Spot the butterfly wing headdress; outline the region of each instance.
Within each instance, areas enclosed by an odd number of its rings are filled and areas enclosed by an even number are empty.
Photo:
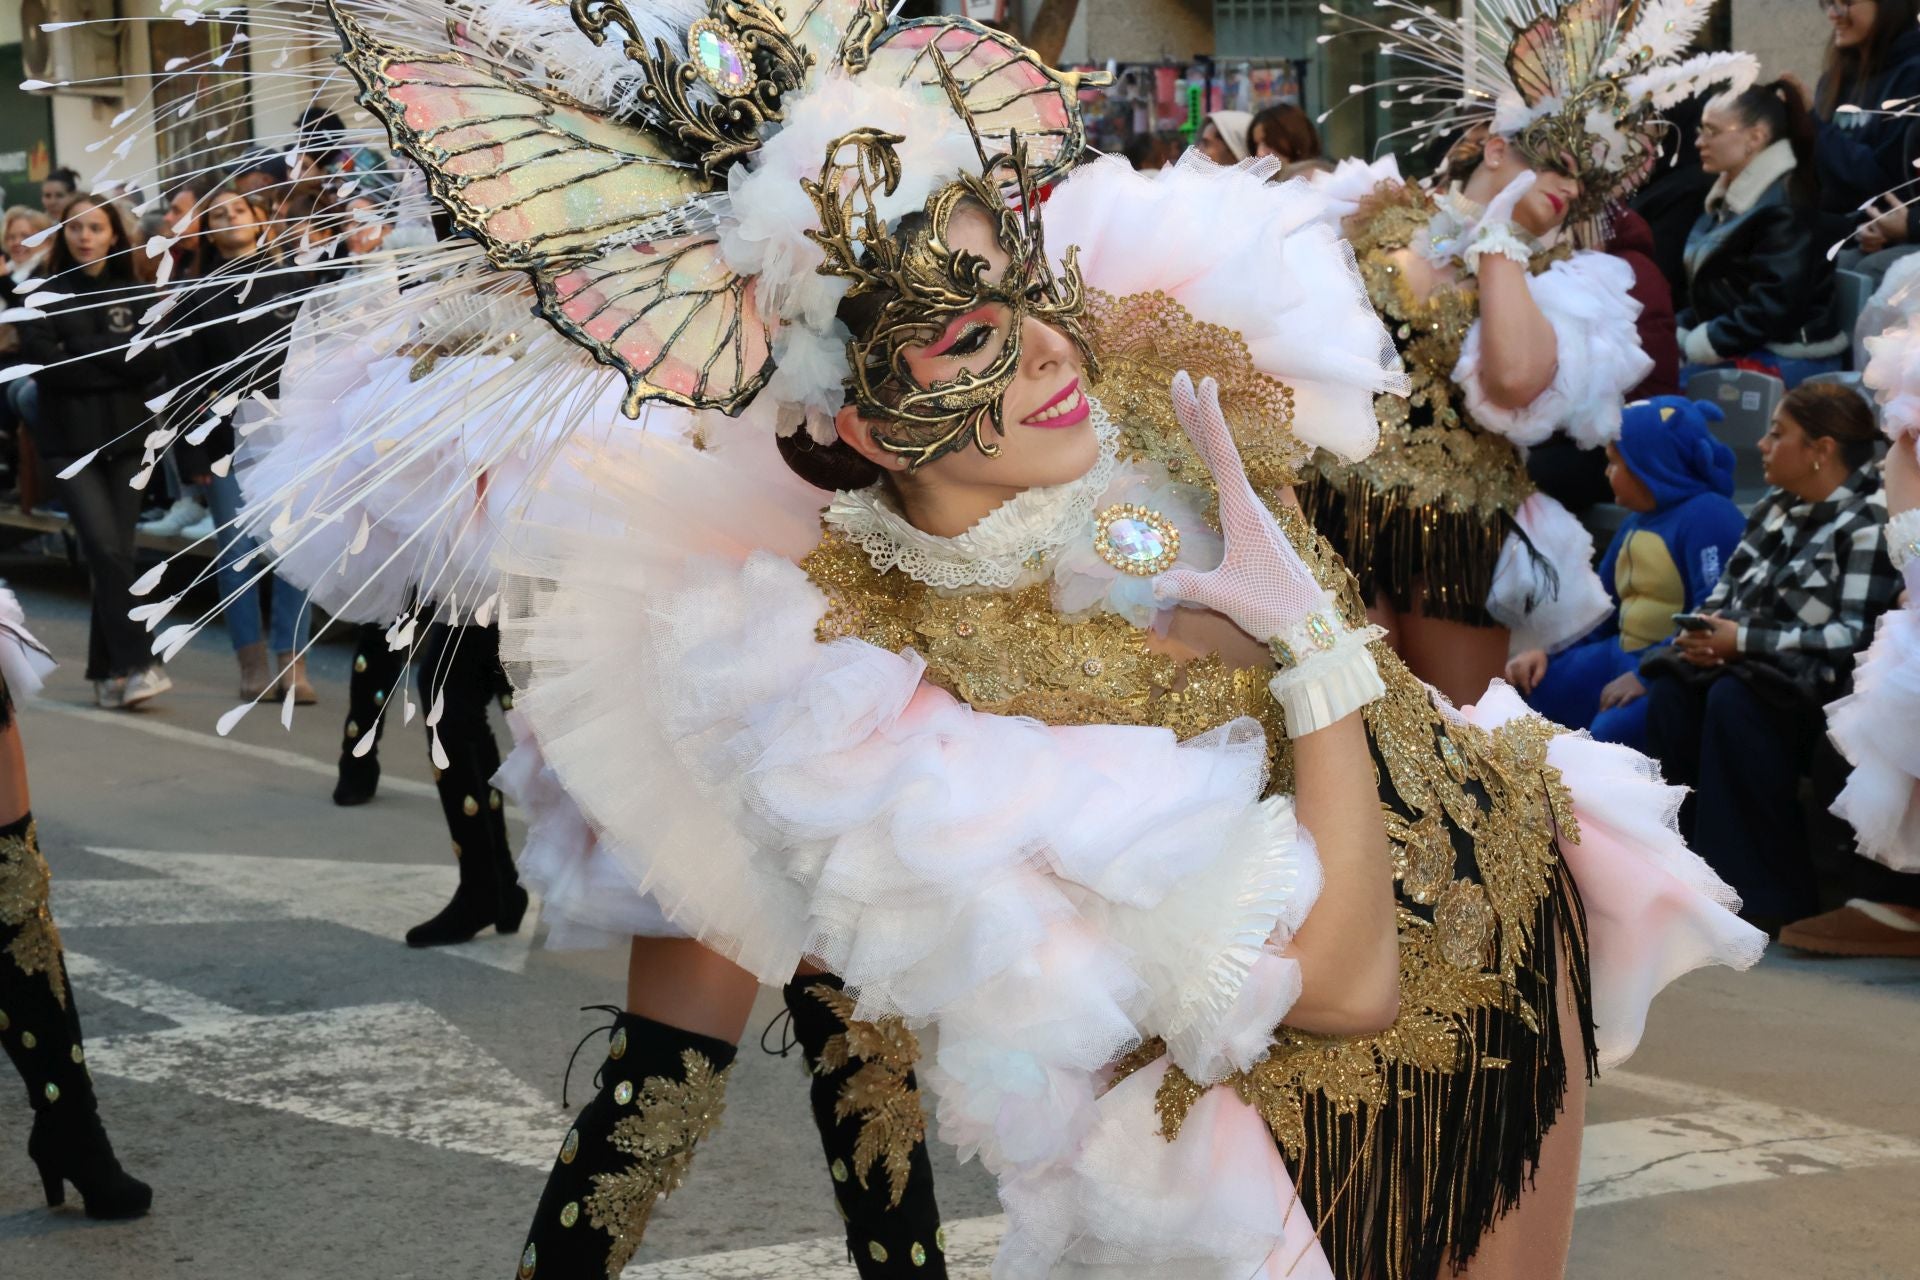
[[[266,2],[206,54],[147,76],[148,100],[122,113],[101,178],[156,193],[145,213],[188,177],[202,194],[236,181],[253,192],[268,249],[185,280],[170,279],[185,222],[128,251],[160,264],[160,279],[111,298],[141,315],[128,349],[171,344],[215,319],[204,302],[224,291],[243,299],[266,276],[296,280],[304,316],[294,377],[302,395],[346,367],[392,358],[408,366],[306,441],[269,490],[251,485],[239,525],[269,546],[252,571],[293,562],[336,617],[363,617],[372,581],[411,580],[425,608],[475,618],[491,612],[485,534],[510,533],[518,492],[531,501],[576,434],[641,434],[599,418],[610,398],[631,418],[654,406],[790,430],[809,420],[818,432],[845,396],[847,335],[833,316],[851,281],[822,272],[821,212],[801,181],[820,178],[831,141],[869,127],[891,130],[905,179],[877,205],[883,219],[922,208],[934,190],[989,155],[1019,154],[1023,172],[1007,191],[1054,181],[1082,151],[1077,75],[1053,71],[1007,36],[955,17],[889,22],[875,0],[652,0],[642,8],[613,0],[327,0],[324,5]],[[158,423],[130,425],[148,460],[246,406],[239,457],[215,461],[223,473],[283,434],[257,371],[278,366],[297,337],[290,329],[217,368],[199,370],[151,403]],[[301,122],[244,150],[222,140],[216,90],[246,78],[261,116]],[[207,127],[162,170],[128,171],[161,103],[176,134],[207,114]],[[219,612],[160,630],[158,649],[172,653]],[[19,320],[61,301],[57,287],[34,287]],[[157,631],[183,598],[141,605],[142,620]],[[366,108],[372,127],[324,115],[352,101]],[[341,247],[369,227],[385,242],[349,255]],[[399,641],[413,634],[417,609],[391,621]],[[168,0],[168,16],[198,15],[193,0]],[[610,369],[624,385],[617,398],[604,394]],[[322,402],[367,389],[334,386]]]

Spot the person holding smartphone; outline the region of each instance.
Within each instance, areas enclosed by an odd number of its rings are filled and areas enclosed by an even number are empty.
[[[1872,408],[1845,386],[1811,383],[1784,396],[1760,445],[1771,490],[1755,508],[1720,581],[1698,611],[1703,618],[1678,632],[1670,654],[1642,665],[1647,684],[1648,752],[1659,760],[1668,781],[1692,788],[1681,821],[1694,849],[1740,893],[1748,920],[1772,931],[1820,910],[1797,785],[1824,731],[1823,705],[1844,691],[1855,658],[1867,645],[1875,618],[1894,604],[1901,586],[1885,545],[1886,503],[1874,447],[1878,435]]]

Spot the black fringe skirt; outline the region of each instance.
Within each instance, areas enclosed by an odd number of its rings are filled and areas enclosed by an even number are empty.
[[[1288,1164],[1336,1276],[1343,1280],[1439,1280],[1465,1266],[1494,1222],[1514,1207],[1530,1184],[1546,1134],[1562,1111],[1572,1071],[1594,1076],[1595,1060],[1583,909],[1570,875],[1562,863],[1551,891],[1540,901],[1533,927],[1534,949],[1519,977],[1520,1008],[1475,1010],[1459,1029],[1470,1061],[1454,1071],[1421,1070],[1403,1062],[1389,1065],[1387,1105],[1347,1112],[1322,1093],[1303,1098],[1306,1126],[1303,1156]],[[1569,1063],[1563,1041],[1562,984],[1570,984],[1586,1061]]]
[[[1358,580],[1362,596],[1369,605],[1383,597],[1400,613],[1412,612],[1417,593],[1422,616],[1485,628],[1499,625],[1485,607],[1505,540],[1513,524],[1505,514],[1488,518],[1410,502],[1405,490],[1377,490],[1356,475],[1339,484],[1315,477],[1298,485],[1297,494],[1308,517],[1335,549]]]

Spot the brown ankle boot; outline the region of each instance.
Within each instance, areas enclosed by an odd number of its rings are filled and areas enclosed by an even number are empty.
[[[318,701],[317,694],[308,679],[304,655],[289,652],[276,655],[279,674],[276,691],[283,696],[290,683],[294,691],[296,705],[315,705]]]
[[[273,671],[269,668],[265,642],[254,642],[235,651],[240,673],[239,697],[250,701],[266,694],[274,687]]]

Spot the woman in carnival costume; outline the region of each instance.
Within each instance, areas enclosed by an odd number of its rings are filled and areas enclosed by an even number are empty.
[[[1440,17],[1429,7],[1387,0],[1385,7],[1403,13],[1391,30],[1349,17],[1356,27],[1381,34],[1412,73],[1378,88],[1433,109],[1415,128],[1423,137],[1459,137],[1433,190],[1402,180],[1395,159],[1346,162],[1327,180],[1373,302],[1390,327],[1412,383],[1410,394],[1381,399],[1382,446],[1358,463],[1324,458],[1301,496],[1310,514],[1359,578],[1370,610],[1415,672],[1461,703],[1501,674],[1510,651],[1563,648],[1606,615],[1609,601],[1591,569],[1592,541],[1567,511],[1529,481],[1525,451],[1561,432],[1586,449],[1616,438],[1624,396],[1651,368],[1636,338],[1632,270],[1604,252],[1606,209],[1624,200],[1652,168],[1658,112],[1721,82],[1748,85],[1758,68],[1744,53],[1680,59],[1713,8],[1709,1],[1476,0],[1459,18]]]
[[[526,330],[512,383],[553,388],[589,376],[569,342],[622,371],[630,395],[698,410],[692,432],[588,469],[615,528],[528,517],[504,537],[503,645],[544,780],[579,807],[604,871],[598,897],[650,901],[693,937],[643,947],[596,1095],[568,1134],[519,1265],[522,1276],[617,1273],[714,1122],[753,985],[822,967],[844,978],[848,1012],[934,1033],[921,1065],[942,1134],[997,1172],[1009,1223],[996,1275],[1401,1277],[1553,1274],[1566,1254],[1585,1070],[1631,1052],[1653,991],[1698,963],[1751,963],[1761,942],[1665,821],[1673,802],[1635,753],[1558,732],[1500,688],[1463,712],[1434,697],[1368,627],[1353,578],[1286,499],[1311,446],[1357,462],[1374,443],[1373,397],[1406,389],[1316,194],[1263,168],[1184,167],[1149,184],[1113,161],[1084,167],[1036,214],[1038,192],[1080,160],[1075,85],[1001,35],[953,18],[893,23],[861,4],[779,13],[737,0],[688,22],[593,1],[575,7],[474,6],[450,27],[403,7],[329,6],[367,104],[476,245],[440,247],[419,292],[518,294],[526,271],[551,330]],[[913,1094],[883,1071],[839,1099],[887,1147]],[[938,1266],[939,1242],[849,1238],[862,1268]],[[402,456],[447,429],[402,393],[356,429],[413,421]],[[292,539],[333,518],[319,506],[284,522]],[[1182,247],[1143,263],[1140,243]]]

